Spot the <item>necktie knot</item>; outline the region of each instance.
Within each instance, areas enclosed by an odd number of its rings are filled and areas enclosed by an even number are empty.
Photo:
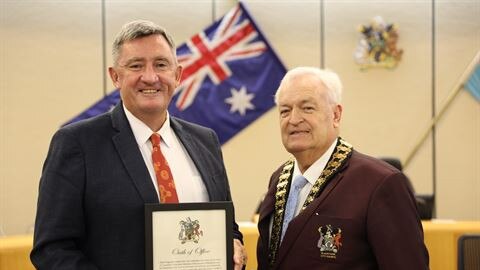
[[[298,175],[295,179],[292,184],[292,189],[294,189],[298,191],[302,189],[306,184],[309,181],[306,178],[301,175]]]
[[[160,138],[161,138],[159,134],[157,133],[153,133],[150,138],[151,141],[153,146],[158,146],[160,143]]]

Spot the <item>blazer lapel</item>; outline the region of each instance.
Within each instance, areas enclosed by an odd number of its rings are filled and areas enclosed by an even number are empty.
[[[269,187],[266,194],[265,195],[260,207],[259,212],[259,224],[263,222],[265,222],[269,225],[272,215],[275,209],[275,205],[277,188],[278,183],[280,174],[281,174],[283,167],[283,165],[279,168],[273,173],[269,183]],[[291,180],[291,175],[289,180],[290,182]]]
[[[275,199],[275,195],[267,194],[264,199],[261,205],[261,207],[259,211],[259,222],[264,220],[267,219],[268,219],[274,210]]]
[[[269,246],[270,228],[270,221],[272,217],[272,213],[274,212],[275,202],[276,183],[268,191],[261,205],[259,212],[258,230],[262,232],[261,236],[262,238],[262,242]]]
[[[123,109],[122,102],[121,102],[112,110],[112,127],[118,131],[112,138],[114,144],[122,161],[123,164],[131,178],[135,186],[145,203],[160,203],[153,184],[134,136]]]
[[[214,201],[216,192],[213,192],[216,190],[214,186],[215,184],[212,178],[213,177],[211,173],[213,170],[206,161],[207,159],[198,146],[194,139],[189,133],[184,131],[181,123],[171,116],[170,123],[172,128],[179,139],[187,151],[192,160],[196,167],[206,187],[207,191],[209,195],[210,201]]]

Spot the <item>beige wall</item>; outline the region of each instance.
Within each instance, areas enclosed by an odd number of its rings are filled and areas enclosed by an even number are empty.
[[[374,156],[396,156],[404,159],[415,144],[432,115],[432,105],[438,110],[457,80],[480,46],[480,1],[435,1],[435,21],[433,25],[432,1],[323,1],[325,17],[321,18],[320,1],[283,1],[251,0],[245,2],[251,14],[288,68],[300,65],[320,66],[322,62],[339,73],[345,85],[342,135],[359,150]],[[51,136],[61,124],[103,96],[103,78],[100,0],[64,1],[26,1],[0,0],[1,61],[0,72],[0,221],[1,233],[16,234],[28,232],[34,221],[39,176]],[[480,103],[465,91],[461,91],[435,129],[435,137],[430,136],[405,170],[419,193],[432,193],[435,174],[438,218],[467,219],[480,220]],[[288,157],[280,142],[277,114],[274,108],[227,143],[223,149],[239,220],[249,219],[266,187],[270,173]],[[139,18],[152,20],[167,27],[174,35],[177,43],[181,43],[212,22],[212,1],[115,1],[106,2],[106,37],[108,50],[115,34],[124,22]],[[405,51],[403,60],[396,70],[372,70],[362,73],[353,61],[352,54],[358,40],[357,26],[368,23],[376,14],[399,25],[400,32],[399,47]],[[236,1],[215,1],[215,15],[219,19]],[[323,43],[325,55],[320,54]],[[432,44],[436,52],[432,58]],[[323,41],[321,20],[324,24]],[[114,89],[110,82],[106,88]]]

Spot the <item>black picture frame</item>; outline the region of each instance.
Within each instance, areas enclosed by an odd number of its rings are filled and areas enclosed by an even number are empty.
[[[157,204],[145,204],[145,260],[146,270],[182,269],[181,265],[190,263],[189,259],[194,258],[191,263],[204,263],[208,268],[208,263],[215,264],[218,262],[226,270],[233,270],[233,206],[232,202],[208,202],[204,203]],[[204,229],[206,229],[205,236],[208,240],[203,243],[212,246],[224,246],[225,251],[213,250],[214,257],[206,261],[198,260],[199,256],[203,256],[202,250],[209,255],[212,250],[199,247],[191,249],[182,247],[185,242],[190,242],[190,247],[201,242],[201,237],[204,237]],[[178,257],[178,260],[159,260],[155,265],[154,260],[155,254],[161,254]],[[161,234],[165,234],[164,230],[169,232],[166,240],[167,244],[163,243],[154,244],[154,239]],[[201,231],[198,229],[196,234],[192,234],[190,229],[183,230],[187,227],[192,228],[192,223],[198,228],[207,223],[211,225],[212,229],[203,227]],[[179,223],[176,231],[174,227],[173,223]],[[177,244],[173,239],[178,234]],[[193,215],[193,220],[190,216],[185,219],[185,215]],[[201,223],[195,216],[200,216]],[[165,252],[170,252],[174,255],[168,255]],[[188,237],[185,231],[189,231]],[[216,259],[217,255],[221,257]],[[191,269],[186,266],[185,269]],[[156,224],[154,229],[154,221]]]

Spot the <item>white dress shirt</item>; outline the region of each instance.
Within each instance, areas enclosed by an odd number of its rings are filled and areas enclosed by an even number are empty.
[[[156,132],[161,136],[161,140],[160,145],[161,151],[168,163],[173,176],[174,181],[178,198],[180,203],[187,202],[209,202],[209,197],[205,185],[196,167],[188,153],[173,130],[170,125],[170,118],[168,110],[166,120],[160,130]],[[124,106],[124,110],[148,170],[158,196],[158,187],[155,173],[152,161],[152,151],[153,147],[149,137],[154,133],[147,125],[137,118],[130,112]]]
[[[322,156],[317,160],[303,173],[303,177],[307,178],[307,183],[302,189],[299,194],[297,207],[294,216],[298,215],[305,202],[307,197],[311,190],[313,186],[325,168],[329,159],[334,151],[338,139],[336,139]],[[302,175],[298,166],[298,162],[295,160],[294,168],[292,178],[294,180],[296,180],[296,176]]]

